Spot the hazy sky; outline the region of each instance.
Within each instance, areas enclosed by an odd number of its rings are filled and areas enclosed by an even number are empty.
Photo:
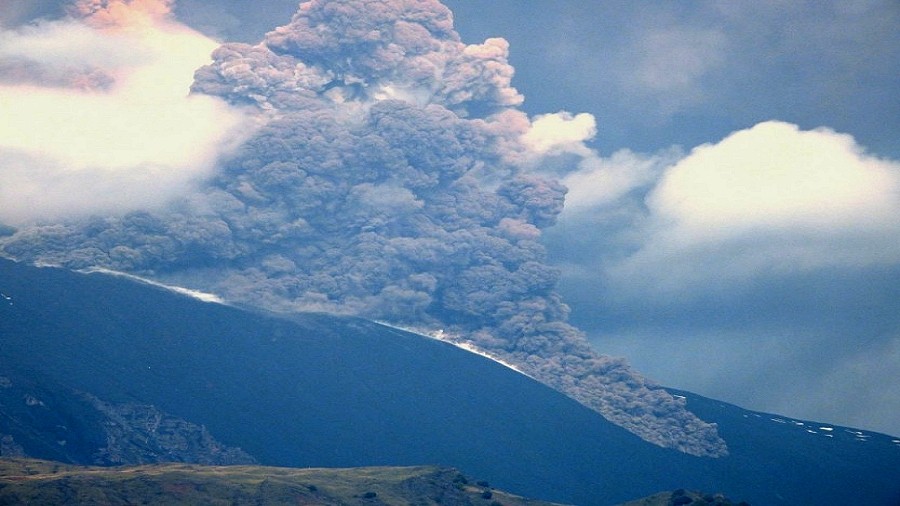
[[[597,127],[579,172],[565,177],[570,189],[563,220],[546,239],[556,261],[566,269],[561,291],[573,309],[573,322],[587,331],[600,351],[627,356],[640,370],[659,381],[758,409],[900,433],[900,127],[900,32],[900,4],[892,1],[788,2],[519,2],[502,0],[489,2],[448,1],[462,37],[505,36],[511,43],[510,61],[518,70],[513,82],[526,97],[525,109],[532,113],[562,110],[593,113]]]
[[[560,289],[573,311],[572,319],[603,353],[626,356],[641,371],[660,382],[757,409],[900,434],[900,126],[900,4],[892,0],[723,2],[563,1],[445,1],[454,12],[456,29],[467,44],[498,36],[509,40],[514,86],[525,96],[524,108],[543,131],[532,148],[549,152],[542,170],[560,177],[571,188],[560,223],[544,234],[552,259],[565,272]],[[217,40],[256,41],[270,28],[287,23],[297,4],[289,0],[182,0],[174,6],[179,19],[203,34],[173,24],[166,37],[150,39],[136,32],[100,37],[63,24],[40,32],[10,28],[37,15],[60,15],[59,1],[9,0],[0,9],[0,60],[4,63],[0,97],[22,97],[0,103],[6,119],[29,107],[73,107],[131,111],[131,120],[109,125],[100,113],[46,148],[29,145],[47,125],[0,121],[0,160],[6,164],[4,178],[26,178],[33,166],[45,167],[38,214],[68,209],[68,171],[90,166],[99,197],[91,201],[91,212],[157,203],[159,197],[213,173],[217,162],[249,127],[239,114],[203,97],[186,98],[177,91]],[[128,127],[148,131],[172,150],[142,153],[148,142],[124,151],[112,167],[100,167],[90,158],[97,132],[117,132],[128,138]],[[35,75],[95,89],[114,88],[101,98],[83,93],[76,102],[47,91],[23,90],[11,77]],[[73,36],[95,52],[63,55],[71,63],[65,75],[52,71],[63,49],[52,44]],[[156,164],[165,175],[157,193],[148,197],[139,173],[118,169]],[[202,127],[175,142],[168,137],[186,116]],[[163,108],[170,123],[140,124],[142,118]],[[7,222],[37,211],[3,206]],[[148,100],[141,78],[161,83]],[[117,64],[116,47],[133,49]],[[41,65],[15,65],[25,55]]]

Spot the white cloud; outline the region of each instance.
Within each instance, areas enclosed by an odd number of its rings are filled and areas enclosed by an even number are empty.
[[[771,121],[732,134],[718,144],[700,146],[667,172],[648,202],[655,213],[673,222],[678,227],[695,229],[697,235],[735,235],[754,228],[784,228],[828,231],[852,226],[878,229],[897,219],[900,164],[882,160],[866,155],[850,136],[823,129],[802,132],[796,125]]]
[[[618,151],[606,159],[594,154],[583,159],[577,171],[564,177],[562,181],[569,190],[566,196],[566,213],[579,212],[595,212],[600,208],[612,206],[633,191],[643,189],[655,182],[663,170],[683,155],[679,149],[674,148],[654,155],[644,155],[625,149]]]
[[[14,30],[0,31],[0,57],[16,57],[28,59],[37,64],[72,67],[77,65],[100,66],[111,68],[146,64],[153,55],[144,44],[134,44],[135,40],[128,33],[119,31],[101,31],[82,22],[69,19],[61,21],[45,21],[35,25],[26,25]]]
[[[566,112],[558,112],[558,113],[539,115],[535,117],[529,130],[522,135],[521,141],[531,152],[537,155],[556,154],[567,152],[587,154],[587,149],[583,143],[596,135],[596,122],[593,115],[586,113],[581,113],[576,115]]]
[[[112,2],[89,18],[48,22],[14,31],[0,31],[0,58],[14,58],[30,66],[74,77],[67,83],[20,82],[0,84],[0,196],[0,221],[17,224],[43,219],[55,219],[96,212],[115,212],[160,205],[190,189],[193,183],[210,174],[217,159],[235,145],[244,122],[240,113],[213,97],[189,95],[194,70],[209,61],[216,42],[168,19],[165,1]],[[87,72],[107,76],[113,83],[101,89],[77,80]]]
[[[648,214],[636,251],[613,269],[612,276],[624,285],[645,285],[664,292],[689,291],[712,281],[743,280],[772,273],[790,273],[830,266],[862,267],[900,262],[900,163],[868,156],[852,137],[825,129],[802,131],[794,125],[771,121],[732,134],[717,144],[697,147],[689,155],[668,169],[646,200]]]

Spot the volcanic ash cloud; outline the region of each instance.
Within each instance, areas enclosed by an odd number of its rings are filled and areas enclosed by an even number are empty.
[[[451,12],[437,1],[331,1],[303,3],[290,23],[271,32],[258,44],[225,44],[214,51],[212,63],[196,71],[194,95],[220,97],[235,107],[250,108],[261,126],[200,190],[166,211],[140,212],[61,224],[24,227],[4,242],[4,251],[19,258],[54,262],[76,267],[104,266],[221,294],[224,298],[286,311],[317,310],[356,315],[419,328],[443,329],[446,335],[472,343],[594,409],[648,441],[697,455],[718,456],[727,452],[713,425],[704,423],[685,409],[683,401],[648,383],[620,360],[599,355],[567,321],[568,309],[554,290],[560,273],[547,263],[540,236],[562,210],[567,188],[535,167],[551,148],[593,130],[592,118],[559,116],[579,128],[563,139],[545,138],[520,109],[522,97],[511,85],[513,70],[507,61],[508,44],[500,38],[466,46],[453,29]]]

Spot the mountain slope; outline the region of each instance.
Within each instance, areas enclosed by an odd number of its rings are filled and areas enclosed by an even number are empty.
[[[721,460],[721,473],[733,480],[738,479],[742,484],[729,496],[748,500],[752,504],[792,504],[787,498],[796,497],[799,504],[857,504],[900,505],[900,438],[826,423],[795,419],[774,414],[750,411],[730,404],[676,389],[669,389],[672,394],[686,397],[688,408],[704,419],[716,423],[729,446],[730,456]]]
[[[697,458],[649,444],[561,394],[492,361],[444,343],[358,319],[309,314],[285,318],[204,302],[127,279],[48,268],[38,269],[0,259],[0,377],[0,432],[10,447],[30,456],[86,464],[109,463],[108,455],[145,462],[249,457],[266,466],[327,467],[434,465],[451,466],[521,495],[573,504],[613,504],[665,490],[684,488],[720,492],[757,504],[858,502],[889,504],[900,495],[900,449],[886,437],[857,442],[828,438],[802,432],[780,433],[783,424],[756,425],[751,413],[691,395],[688,407],[720,425],[732,455],[719,459]]]

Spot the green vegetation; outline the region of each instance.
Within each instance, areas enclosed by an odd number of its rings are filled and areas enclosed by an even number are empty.
[[[720,494],[708,494],[699,492],[680,489],[673,492],[662,492],[649,497],[624,503],[618,506],[750,506],[745,502],[734,502]]]
[[[493,505],[516,506],[520,505],[553,506],[548,502],[532,501],[496,490],[486,499],[483,488],[466,485],[467,481],[457,470],[430,466],[412,467],[376,467],[341,469],[303,469],[249,466],[206,466],[186,464],[161,464],[132,467],[83,467],[38,460],[13,458],[0,460],[0,504],[84,504],[123,505],[128,504],[287,505],[341,505],[364,504],[425,506],[443,504],[483,506]]]

